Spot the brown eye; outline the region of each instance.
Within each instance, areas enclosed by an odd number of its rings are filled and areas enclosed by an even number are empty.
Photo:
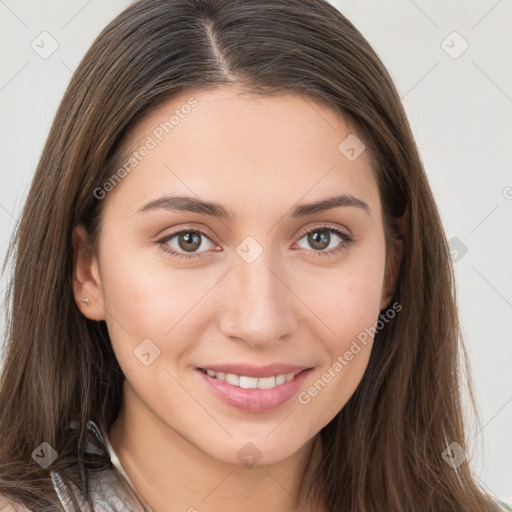
[[[331,237],[330,233],[327,231],[315,231],[305,235],[307,236],[307,240],[311,247],[317,250],[322,250],[326,249],[329,245]]]
[[[214,245],[204,232],[194,230],[183,230],[167,236],[159,241],[160,244],[163,250],[177,257],[181,257],[188,258],[196,256],[201,256],[201,253],[209,249]],[[198,251],[199,247],[206,250]],[[204,240],[208,240],[205,244]],[[211,246],[207,247],[209,243]]]
[[[309,230],[300,238],[299,242],[304,239],[306,239],[306,243],[312,250],[313,255],[318,256],[326,255],[327,256],[332,255],[348,247],[352,239],[349,235],[338,229],[326,226],[321,226]],[[303,247],[307,249],[309,247]]]
[[[187,252],[192,252],[199,248],[201,244],[201,235],[197,233],[193,232],[184,232],[177,235],[177,237],[179,248]]]

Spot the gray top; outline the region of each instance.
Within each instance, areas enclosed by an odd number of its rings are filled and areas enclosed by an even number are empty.
[[[88,420],[87,428],[92,437],[87,446],[87,453],[109,453],[112,466],[101,472],[91,473],[89,479],[95,512],[153,512],[137,491],[122,467],[119,460],[110,443],[106,432],[101,431],[94,421]],[[86,510],[84,497],[78,488],[71,482],[68,486],[58,471],[51,471],[51,477],[56,492],[65,512],[76,512],[71,499],[72,495],[80,505],[80,511]]]

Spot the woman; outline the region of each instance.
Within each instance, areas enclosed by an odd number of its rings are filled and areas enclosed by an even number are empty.
[[[476,485],[467,463],[457,364],[459,335],[452,270],[445,235],[403,108],[389,75],[365,39],[335,8],[321,0],[140,0],[124,11],[100,34],[74,74],[50,131],[12,247],[16,263],[10,291],[10,328],[0,391],[0,491],[8,509],[16,503],[30,510],[166,510],[496,511],[499,505]]]

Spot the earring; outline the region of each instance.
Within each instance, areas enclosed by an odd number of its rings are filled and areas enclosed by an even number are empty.
[[[87,306],[91,305],[90,304],[90,302],[89,298],[82,298],[81,301],[82,302]]]

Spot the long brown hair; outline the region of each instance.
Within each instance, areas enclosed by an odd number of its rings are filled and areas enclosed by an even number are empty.
[[[442,453],[452,441],[466,447],[460,400],[458,354],[463,348],[459,331],[452,266],[443,227],[401,102],[390,76],[364,37],[340,12],[324,0],[141,0],[128,7],[101,32],[74,73],[54,120],[6,259],[15,260],[6,302],[8,333],[0,392],[0,493],[38,511],[58,504],[49,475],[50,468],[64,473],[79,460],[82,468],[104,468],[109,461],[85,453],[86,423],[91,418],[108,431],[120,411],[123,375],[113,352],[105,323],[87,320],[76,306],[72,285],[73,267],[72,231],[80,222],[88,228],[94,250],[105,202],[93,192],[112,176],[125,150],[123,142],[138,121],[173,95],[187,89],[211,89],[223,84],[235,84],[262,95],[293,91],[329,106],[350,122],[372,156],[383,207],[387,248],[392,242],[394,219],[403,217],[403,254],[394,300],[402,306],[400,314],[378,331],[367,370],[352,398],[321,432],[322,460],[305,489],[327,505],[328,511],[428,511],[475,512],[498,510],[492,499],[476,485],[466,461],[454,469],[442,459]],[[35,448],[45,440],[60,454],[48,469],[41,468],[30,457]],[[77,483],[88,491],[87,471]],[[79,419],[78,431],[68,428],[73,419]]]

